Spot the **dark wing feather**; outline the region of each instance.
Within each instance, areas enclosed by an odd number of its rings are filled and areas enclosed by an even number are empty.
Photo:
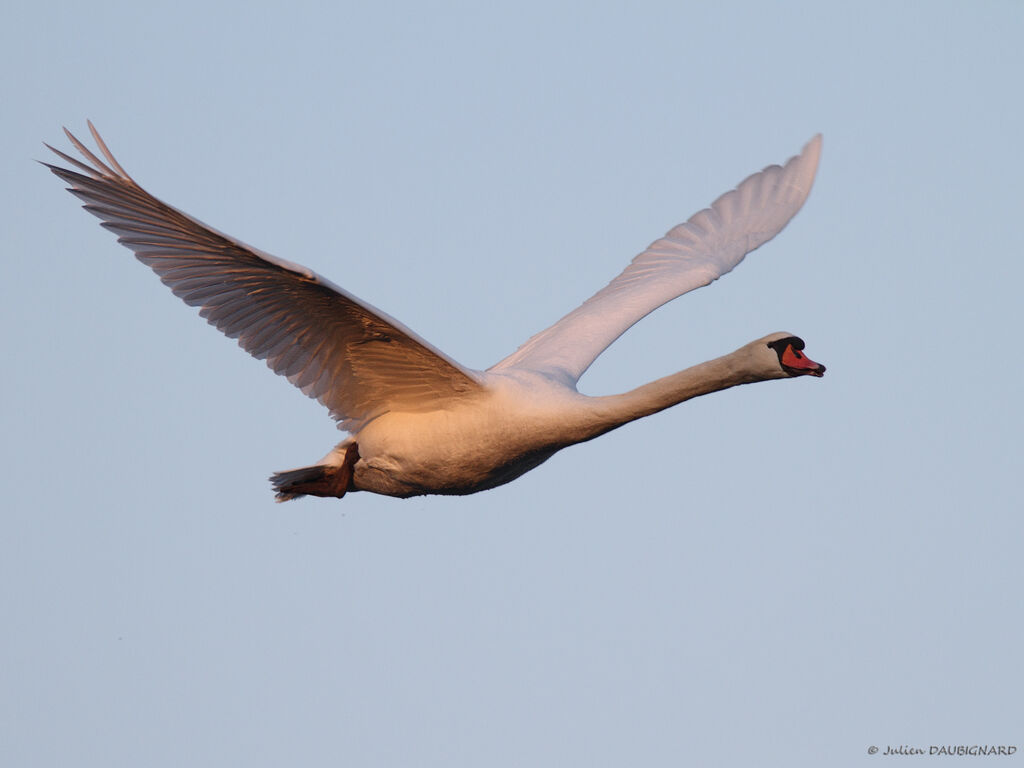
[[[404,326],[304,267],[278,259],[217,231],[148,194],[121,168],[90,122],[89,128],[106,161],[102,161],[66,130],[68,137],[90,165],[49,147],[78,171],[46,164],[85,205],[126,246],[187,304],[199,307],[201,315],[259,360],[264,358],[270,368],[325,405],[343,429],[357,430],[369,420],[389,411],[420,411],[443,407],[444,402],[483,390],[477,375],[441,353]]]

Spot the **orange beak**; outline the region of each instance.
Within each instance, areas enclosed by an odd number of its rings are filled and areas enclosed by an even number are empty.
[[[794,349],[792,344],[788,344],[781,357],[781,362],[783,366],[794,371],[799,375],[812,375],[818,377],[822,377],[826,369],[825,366],[815,362],[809,358],[800,351]]]

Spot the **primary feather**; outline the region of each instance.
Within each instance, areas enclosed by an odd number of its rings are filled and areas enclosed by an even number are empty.
[[[265,359],[270,368],[325,405],[343,429],[354,431],[384,411],[425,410],[481,389],[477,377],[393,319],[306,268],[276,258],[221,233],[150,195],[123,171],[90,122],[89,128],[107,163],[102,162],[68,131],[68,138],[91,163],[91,167],[49,147],[84,173],[49,165],[52,171],[71,185],[70,191],[85,202],[84,208],[97,217],[187,304],[199,307],[202,316],[258,359]]]

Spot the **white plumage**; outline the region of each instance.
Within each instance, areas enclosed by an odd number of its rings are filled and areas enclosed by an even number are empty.
[[[188,304],[200,307],[200,314],[270,368],[325,405],[342,429],[352,433],[319,463],[272,477],[280,501],[307,494],[340,497],[352,489],[405,497],[429,493],[466,494],[500,485],[535,467],[559,450],[690,398],[743,383],[825,372],[802,354],[803,341],[787,333],[771,334],[727,355],[617,396],[587,397],[576,391],[576,383],[600,353],[637,321],[671,299],[709,283],[734,268],[745,255],[777,235],[802,206],[810,191],[821,152],[820,135],[783,166],[768,166],[650,245],[601,291],[487,371],[474,371],[458,364],[398,322],[304,267],[273,257],[224,234],[149,195],[119,165],[90,122],[89,128],[106,162],[65,131],[88,164],[49,147],[79,171],[48,165],[91,212]]]

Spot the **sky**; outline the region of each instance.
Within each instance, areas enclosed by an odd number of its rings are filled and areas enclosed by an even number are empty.
[[[182,3],[13,3],[0,30],[3,369],[0,454],[6,474],[0,542],[0,762],[6,765],[149,766],[860,766],[884,761],[886,746],[1017,745],[1024,760],[1021,440],[1022,108],[1024,5],[1018,2],[813,3]],[[274,504],[268,474],[317,460],[341,437],[325,411],[198,319],[41,168],[46,142],[67,149],[61,126],[85,135],[91,118],[123,166],[154,195],[263,250],[306,265],[400,320],[464,365],[486,369],[600,288],[650,242],[764,165],[783,162],[819,131],[825,143],[814,192],[788,228],[720,281],[671,303],[634,327],[580,381],[585,394],[618,393],[782,329],[801,336],[827,376],[743,387],[697,399],[563,452],[510,485],[469,497],[396,500],[366,494]]]

